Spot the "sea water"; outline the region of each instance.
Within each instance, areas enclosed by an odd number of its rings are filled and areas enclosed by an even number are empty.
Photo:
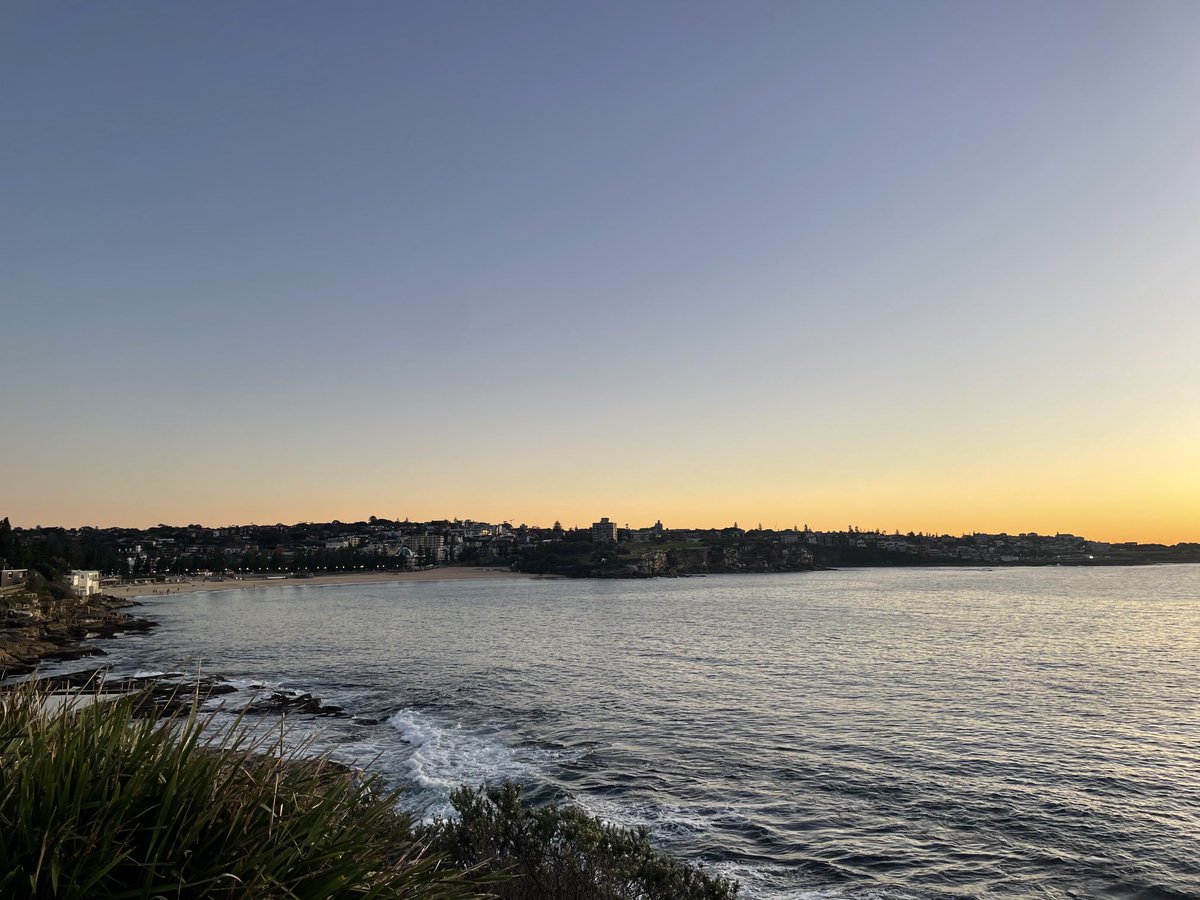
[[[420,815],[446,814],[452,788],[515,779],[533,800],[566,799],[619,824],[649,826],[657,846],[740,880],[747,898],[1200,898],[1200,566],[1137,568],[888,569],[628,581],[510,579],[291,587],[147,598],[143,614],[161,623],[159,630],[106,643],[115,672],[199,671],[251,685],[307,691],[344,707],[353,719],[289,715],[286,734],[407,787],[403,802]]]

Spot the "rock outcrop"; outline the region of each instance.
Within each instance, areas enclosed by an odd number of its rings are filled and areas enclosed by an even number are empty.
[[[147,631],[156,624],[119,610],[137,604],[126,599],[95,595],[85,600],[76,599],[52,600],[26,595],[10,599],[8,606],[0,610],[0,678],[26,674],[33,671],[42,660],[76,659],[96,655],[104,655],[104,651],[85,642],[130,632]]]

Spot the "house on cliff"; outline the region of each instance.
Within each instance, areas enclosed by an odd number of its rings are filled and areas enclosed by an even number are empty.
[[[28,569],[23,568],[19,569],[0,568],[0,590],[11,587],[19,586],[24,584],[28,577]]]
[[[101,572],[93,570],[72,570],[64,579],[69,588],[82,598],[86,598],[100,592]]]

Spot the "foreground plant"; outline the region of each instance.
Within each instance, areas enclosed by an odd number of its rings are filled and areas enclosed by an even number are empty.
[[[500,788],[460,788],[450,798],[459,819],[440,820],[429,827],[436,848],[457,865],[496,876],[488,889],[503,900],[734,900],[738,891],[737,882],[707,874],[653,849],[644,828],[633,830],[608,824],[573,807],[532,807],[521,802],[519,789],[509,782]]]
[[[304,761],[253,742],[237,729],[218,729],[194,716],[164,722],[134,717],[136,697],[100,703],[53,715],[44,712],[44,698],[33,684],[0,694],[0,898],[294,898],[300,900],[339,898],[404,898],[436,900],[476,896],[465,878],[417,842],[407,820],[396,813],[393,795],[378,795],[344,769],[325,760]]]

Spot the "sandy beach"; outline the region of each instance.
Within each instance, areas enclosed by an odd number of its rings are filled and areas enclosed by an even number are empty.
[[[103,593],[113,597],[131,598],[170,594],[258,589],[266,587],[362,584],[371,584],[410,581],[447,581],[493,579],[511,579],[542,580],[558,576],[529,575],[498,567],[461,567],[455,566],[409,571],[354,573],[341,573],[308,577],[211,577],[151,584],[135,584],[104,587]]]

